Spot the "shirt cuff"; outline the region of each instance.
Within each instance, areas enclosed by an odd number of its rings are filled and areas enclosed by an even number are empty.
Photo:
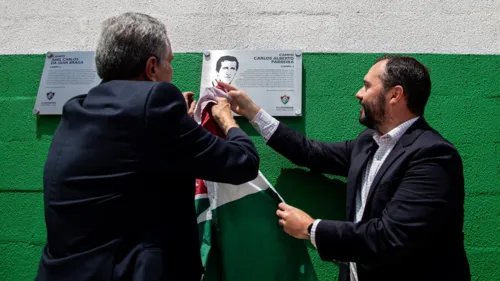
[[[311,229],[311,231],[310,240],[314,247],[317,249],[317,247],[315,239],[315,234],[318,223],[322,220],[318,219],[316,220],[315,220]]]
[[[270,139],[278,127],[279,123],[279,121],[270,115],[266,112],[264,110],[260,109],[260,110],[250,122],[257,131],[262,135],[266,142]]]

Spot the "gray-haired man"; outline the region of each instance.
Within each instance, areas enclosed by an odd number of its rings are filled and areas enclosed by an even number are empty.
[[[258,175],[259,157],[252,141],[235,123],[228,103],[222,98],[212,109],[212,114],[227,136],[226,140],[216,137],[197,124],[187,113],[195,106],[189,94],[184,95],[171,83],[173,55],[165,27],[158,20],[143,14],[127,13],[106,20],[96,52],[96,67],[103,82],[86,94],[73,98],[65,104],[59,127],[54,134],[44,171],[44,195],[47,244],[43,250],[36,280],[58,281],[63,280],[81,281],[86,280],[200,280],[202,275],[194,202],[195,178],[234,184],[240,184],[254,179]]]

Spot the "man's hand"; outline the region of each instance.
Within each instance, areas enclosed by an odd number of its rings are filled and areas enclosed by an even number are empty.
[[[183,95],[186,102],[188,115],[193,118],[193,114],[196,106],[196,102],[194,99],[194,93],[192,92],[184,92]]]
[[[296,238],[301,239],[309,239],[308,235],[307,230],[310,224],[314,222],[314,219],[312,218],[306,213],[301,210],[286,204],[287,203],[280,203],[278,206],[277,214],[280,219],[279,224],[284,227],[284,231],[290,235]]]
[[[216,97],[217,101],[217,104],[213,105],[211,110],[212,114],[212,115],[219,126],[223,131],[227,134],[229,130],[233,127],[237,127],[236,123],[232,115],[230,105],[227,100],[227,99],[219,97]]]
[[[218,85],[226,89],[231,100],[231,109],[236,113],[246,118],[251,121],[260,110],[260,107],[257,106],[244,91],[242,91],[231,85],[221,81],[217,81]]]

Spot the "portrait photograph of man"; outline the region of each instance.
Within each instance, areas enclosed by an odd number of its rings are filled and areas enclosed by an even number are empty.
[[[215,71],[216,69],[216,76],[214,80],[213,79],[212,84],[215,88],[217,85],[217,81],[221,81],[226,83],[231,84],[236,76],[237,72],[239,68],[239,62],[237,58],[233,56],[226,55],[220,57],[217,61]]]

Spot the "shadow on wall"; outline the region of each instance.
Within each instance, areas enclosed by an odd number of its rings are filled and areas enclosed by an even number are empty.
[[[346,186],[345,182],[338,179],[331,178],[320,173],[312,172],[302,168],[292,168],[288,169],[282,169],[276,181],[275,187],[278,192],[288,204],[303,210],[314,218],[337,220],[345,220],[345,216]],[[279,117],[278,120],[306,136],[306,98],[307,93],[306,86],[306,71],[303,65],[302,90],[302,116],[298,117]],[[248,134],[252,136],[257,136],[259,135],[250,123],[242,119],[238,119],[241,128]],[[308,244],[311,248],[313,246]]]
[[[337,220],[345,220],[346,183],[338,179],[332,179],[322,174],[312,172],[299,168],[291,168],[289,169],[282,169],[276,183],[275,187],[278,192],[288,204],[303,210],[314,218]]]
[[[37,139],[39,139],[45,136],[49,136],[52,137],[59,124],[61,117],[60,115],[56,115],[52,116],[39,116],[37,117],[36,126],[37,126],[36,131]]]

